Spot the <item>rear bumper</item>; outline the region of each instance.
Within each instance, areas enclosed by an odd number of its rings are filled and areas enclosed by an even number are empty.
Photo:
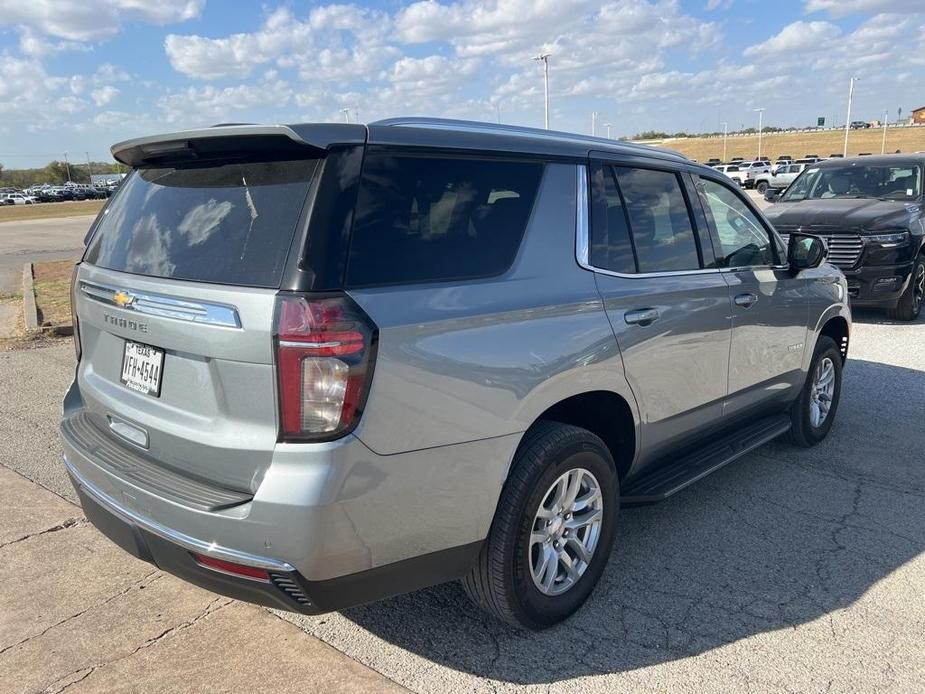
[[[172,477],[141,474],[114,463],[111,449],[67,425],[67,420],[85,410],[76,384],[66,396],[62,434],[66,466],[89,518],[108,536],[132,553],[196,584],[245,600],[308,613],[337,609],[457,578],[469,569],[489,529],[507,468],[520,438],[519,434],[386,456],[375,454],[353,434],[334,442],[311,444],[277,444],[270,465],[256,489],[234,504],[196,492],[188,477],[185,496],[169,488]],[[278,587],[222,574],[197,564],[190,552],[266,570],[301,588],[308,602],[300,602]],[[158,467],[145,451],[117,441],[118,446],[130,448]]]
[[[853,270],[844,270],[844,274],[847,280],[849,297],[853,306],[881,306],[890,307],[894,306],[907,288],[913,265],[911,261],[903,264],[882,266],[862,266]]]
[[[65,460],[67,470],[88,520],[101,532],[127,552],[189,582],[219,594],[268,607],[307,614],[318,614],[377,600],[456,578],[464,574],[476,559],[481,548],[481,542],[437,552],[386,566],[326,581],[308,581],[290,564],[275,559],[234,550],[188,536],[142,516],[123,506],[81,477],[79,472]],[[195,560],[194,553],[267,570],[268,580],[239,577],[205,567]]]

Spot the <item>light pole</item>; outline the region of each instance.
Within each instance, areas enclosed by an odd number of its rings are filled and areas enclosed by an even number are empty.
[[[345,122],[348,123],[350,122],[349,117],[349,108],[342,108],[341,111],[344,114],[345,118]]]
[[[723,137],[723,162],[725,163],[727,160],[727,148],[728,126],[728,122],[723,121],[722,124],[724,128]]]
[[[598,112],[594,111],[592,113],[592,124],[591,128],[592,132],[591,131],[592,136],[596,136],[596,130],[597,124]]]
[[[766,109],[763,107],[752,109],[759,114],[758,133],[758,147],[757,160],[760,160],[761,156],[762,135],[763,127],[763,113]]]
[[[549,53],[544,53],[533,57],[532,59],[538,61],[542,61],[544,66],[544,119],[545,129],[549,129],[549,96],[548,63],[548,59],[551,54]]]
[[[87,163],[88,176],[90,177],[90,181],[92,184],[92,174],[93,176],[92,169],[89,154],[88,152],[85,152]]]
[[[604,124],[606,128],[606,137],[611,140],[611,130],[612,124],[608,123]]]
[[[889,112],[885,111],[884,116],[883,129],[881,149],[881,154],[885,154],[885,144],[887,131],[888,113]]]
[[[67,176],[67,180],[70,184],[71,180],[70,171],[68,158],[68,154],[65,150],[64,154],[64,158],[66,166]]]
[[[848,98],[846,120],[843,153],[843,157],[847,157],[848,149],[848,138],[850,129],[851,117],[851,110],[853,97],[854,83],[859,78],[853,77],[850,80]]]

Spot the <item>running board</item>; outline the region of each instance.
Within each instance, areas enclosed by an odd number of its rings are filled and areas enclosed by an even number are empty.
[[[620,502],[624,505],[643,505],[661,501],[791,429],[790,416],[783,414],[764,418],[735,430],[731,433],[675,460],[659,465],[651,472],[631,481],[623,491]]]

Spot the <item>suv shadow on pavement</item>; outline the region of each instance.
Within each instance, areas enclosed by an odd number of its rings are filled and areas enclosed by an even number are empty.
[[[600,587],[576,615],[558,627],[532,634],[497,622],[471,607],[458,583],[448,584],[342,612],[346,618],[390,643],[442,665],[479,676],[520,684],[552,683],[584,675],[622,672],[692,656],[757,634],[787,629],[827,616],[833,635],[838,627],[836,611],[851,607],[880,581],[925,550],[925,473],[914,440],[922,431],[884,405],[892,398],[903,398],[906,412],[925,411],[925,372],[852,359],[845,369],[845,393],[835,435],[808,451],[778,440],[660,505],[621,511],[615,552],[602,577]]]
[[[912,321],[904,321],[887,318],[885,312],[875,309],[866,309],[852,308],[852,318],[854,323],[873,325],[896,326],[907,326],[919,324],[925,324],[925,311],[916,319]]]

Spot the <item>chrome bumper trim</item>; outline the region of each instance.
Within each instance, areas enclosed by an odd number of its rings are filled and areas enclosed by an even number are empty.
[[[90,482],[64,456],[64,464],[69,474],[84,491],[108,511],[137,526],[172,543],[191,551],[212,557],[272,571],[295,572],[295,568],[287,562],[251,554],[230,548],[222,547],[213,542],[209,542],[189,536],[126,508]]]

